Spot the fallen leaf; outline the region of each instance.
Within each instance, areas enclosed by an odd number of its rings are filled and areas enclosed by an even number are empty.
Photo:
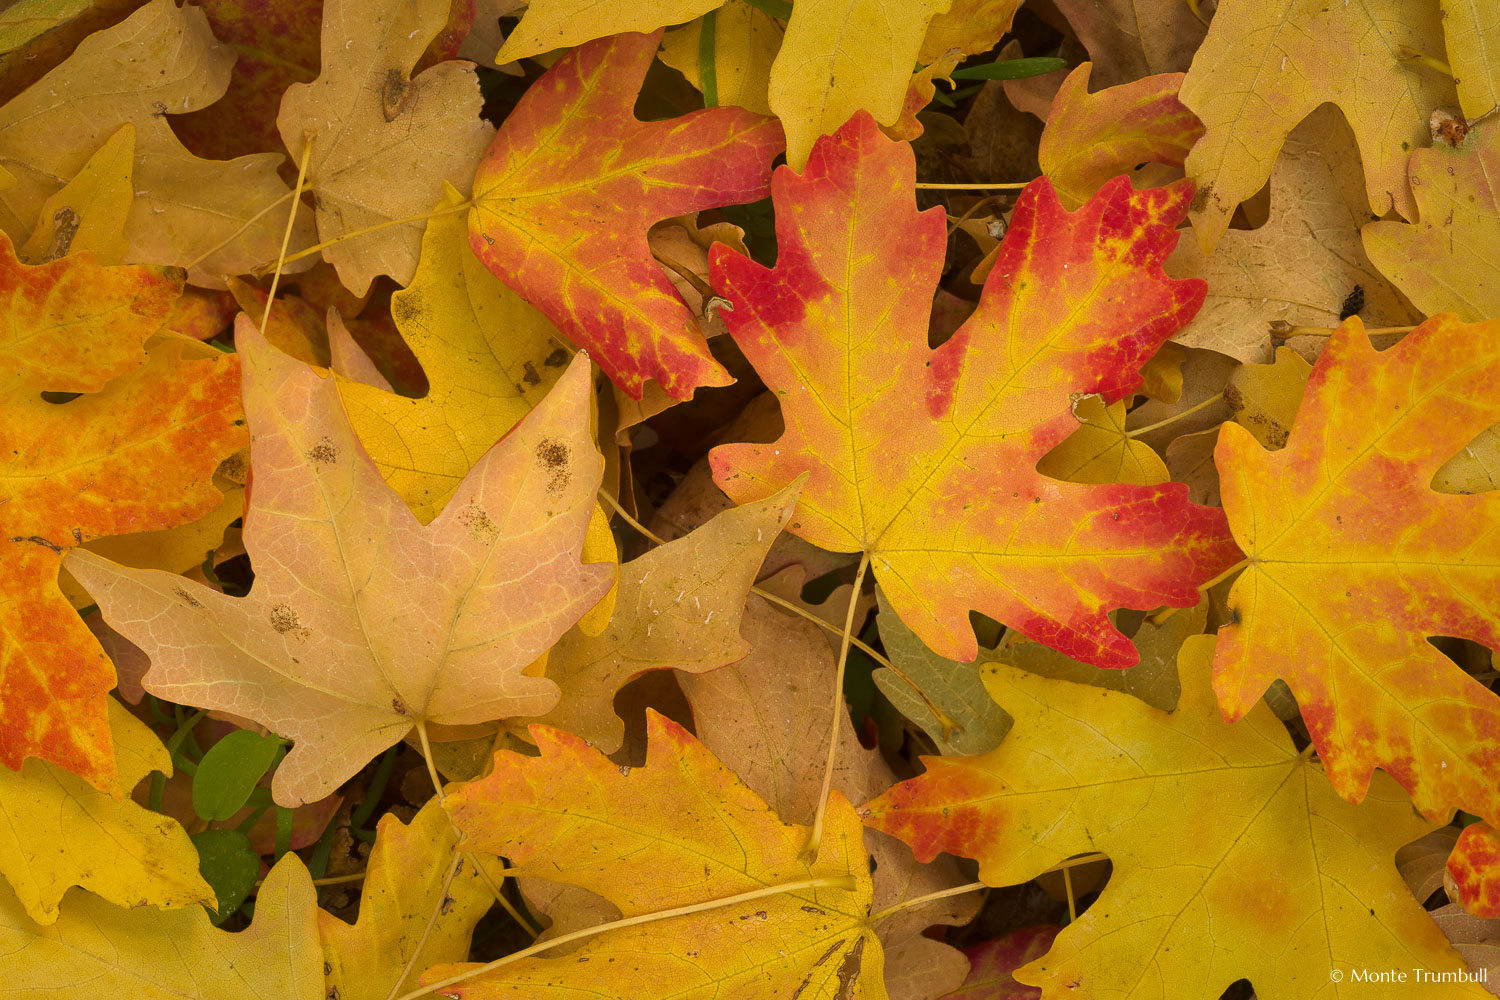
[[[1429,488],[1436,470],[1478,431],[1500,421],[1500,321],[1468,325],[1443,315],[1429,320],[1394,346],[1376,353],[1357,318],[1346,321],[1329,341],[1314,368],[1286,447],[1269,453],[1235,423],[1223,426],[1215,455],[1232,531],[1249,558],[1228,599],[1231,621],[1220,629],[1214,684],[1227,719],[1245,715],[1278,676],[1290,686],[1335,790],[1355,802],[1361,799],[1375,767],[1389,771],[1427,817],[1441,817],[1454,804],[1481,816],[1500,817],[1494,747],[1500,740],[1500,700],[1426,640],[1443,634],[1500,646],[1500,614],[1491,585],[1496,497],[1444,495]]]
[[[218,506],[222,497],[210,483],[214,467],[243,443],[236,360],[212,352],[209,360],[192,360],[186,351],[199,345],[167,335],[155,342],[148,356],[141,345],[160,329],[180,288],[176,279],[153,267],[99,267],[86,257],[63,259],[33,268],[20,264],[0,237],[0,281],[10,288],[4,333],[0,335],[0,399],[5,437],[18,445],[0,471],[0,532],[8,554],[0,563],[0,633],[0,762],[14,771],[31,755],[74,772],[102,791],[120,795],[106,714],[106,692],[115,685],[111,665],[56,585],[64,550],[102,536],[161,529],[193,520]],[[63,405],[48,403],[42,391],[84,394]]]
[[[9,991],[26,998],[64,991],[78,996],[95,992],[144,1000],[179,1000],[183,997],[210,997],[214,1000],[324,1000],[314,887],[299,857],[287,855],[273,868],[257,893],[254,923],[241,933],[216,930],[202,908],[162,911],[147,907],[123,909],[91,895],[71,895],[59,921],[50,927],[38,926],[25,916],[8,888],[0,884],[0,973]]]
[[[1500,917],[1500,835],[1487,823],[1480,821],[1464,826],[1446,863],[1444,886],[1450,899],[1462,906],[1465,911],[1474,916],[1489,919]]]
[[[720,6],[726,0],[640,0],[627,4],[600,4],[592,0],[531,0],[519,22],[495,56],[496,63],[504,63],[554,50],[573,48],[596,39],[624,33],[651,33],[664,26],[686,22]]]
[[[773,17],[744,0],[729,0],[713,11],[715,84],[718,104],[738,106],[759,114],[772,115],[767,98],[771,67],[781,47],[784,29]],[[689,83],[701,91],[703,87],[700,51],[704,18],[666,32],[661,41],[660,60],[682,73]]]
[[[1443,876],[1447,859],[1451,853],[1460,831],[1451,825],[1433,831],[1396,851],[1395,861],[1399,872],[1417,900],[1425,901],[1443,887]]]
[[[358,921],[353,926],[320,909],[317,918],[328,996],[346,1000],[383,1000],[415,989],[417,976],[430,965],[467,959],[474,927],[494,902],[472,859],[460,856],[454,878],[445,886],[445,878],[455,850],[456,836],[447,814],[434,796],[407,825],[389,812],[379,820],[362,887]],[[409,965],[412,971],[407,978],[401,976]]]
[[[1177,0],[1053,0],[1086,49],[1095,69],[1095,85],[1106,88],[1128,83],[1150,75],[1181,72],[1187,70],[1204,38],[1205,30],[1187,3]]]
[[[949,995],[948,1000],[1041,1000],[1040,989],[1015,982],[1012,974],[1015,970],[1041,957],[1049,950],[1061,928],[1054,926],[1038,926],[1010,932],[1002,937],[979,943],[964,950],[971,963],[971,971],[960,989]]]
[[[0,769],[0,869],[16,894],[14,899],[32,920],[45,925],[57,923],[63,893],[76,884],[122,908],[145,906],[172,909],[214,901],[213,893],[198,873],[198,854],[177,821],[145,809],[129,799],[113,799],[62,768],[33,759],[25,762],[19,773]],[[111,698],[108,713],[120,786],[128,791],[154,770],[172,773],[171,755],[151,731]]]
[[[883,648],[896,670],[881,667],[872,674],[875,684],[901,714],[924,729],[941,754],[971,755],[989,752],[998,746],[1011,722],[985,691],[980,678],[980,663],[960,663],[942,658],[926,647],[887,606],[881,595],[878,621]]]
[[[1500,9],[1481,0],[1445,0],[1441,8],[1446,39],[1446,53],[1450,62],[1460,107],[1464,116],[1471,119],[1493,112],[1500,103],[1500,53],[1494,52],[1493,41],[1500,37]]]
[[[540,725],[532,728],[541,758],[499,752],[492,774],[447,796],[448,809],[474,849],[504,855],[519,873],[586,888],[607,897],[627,918],[821,878],[829,884],[773,894],[676,918],[669,924],[646,924],[604,932],[564,958],[530,957],[440,990],[463,1000],[522,995],[535,999],[576,997],[582,989],[603,996],[649,995],[667,981],[681,1000],[733,995],[791,996],[805,981],[816,996],[834,996],[848,985],[860,996],[884,1000],[881,946],[865,921],[872,895],[859,823],[844,797],[833,792],[816,861],[800,859],[810,831],[786,823],[682,728],[651,711],[648,715],[648,760],[643,768],[620,768],[578,737]],[[441,965],[426,971],[421,982],[428,987],[455,974],[474,973],[474,965]]]
[[[1102,484],[1117,483],[1150,486],[1168,482],[1170,478],[1163,460],[1148,446],[1129,435],[1126,429],[1126,401],[1121,399],[1107,405],[1099,395],[1086,395],[1072,404],[1073,414],[1081,426],[1035,463],[1037,472],[1053,479],[1078,484]]]
[[[427,375],[429,389],[417,400],[345,379],[336,382],[355,431],[384,477],[424,524],[438,514],[477,460],[539,402],[556,382],[572,357],[548,320],[491,274],[469,249],[464,216],[452,212],[434,216],[423,238],[421,261],[409,286],[391,297],[391,312],[395,325]],[[436,211],[461,204],[464,198],[450,187]]]
[[[563,692],[556,706],[534,720],[581,736],[607,754],[619,750],[625,729],[612,704],[618,688],[649,670],[670,668],[693,673],[712,670],[742,658],[751,648],[739,633],[745,601],[766,553],[793,512],[798,489],[796,484],[760,502],[728,510],[684,537],[671,541],[620,567],[620,586],[613,616],[601,634],[590,636],[577,629],[564,634],[548,655],[546,675]]]
[[[1450,904],[1431,912],[1432,917],[1457,950],[1465,959],[1472,971],[1485,973],[1486,988],[1492,995],[1496,987],[1488,982],[1488,973],[1494,972],[1500,983],[1500,921],[1477,918],[1467,913],[1457,904]]]
[[[1210,291],[1201,312],[1173,339],[1184,345],[1215,350],[1247,363],[1271,362],[1275,344],[1269,329],[1272,322],[1319,328],[1336,326],[1351,304],[1370,326],[1407,326],[1420,320],[1365,255],[1358,234],[1369,216],[1354,138],[1336,108],[1326,107],[1314,111],[1291,133],[1271,174],[1271,216],[1265,225],[1251,231],[1229,230],[1220,241],[1218,251],[1208,255],[1192,240],[1181,242],[1166,264],[1169,273],[1206,279]],[[1321,343],[1303,338],[1297,345]]]
[[[855,112],[864,111],[882,125],[893,125],[900,114],[911,75],[930,20],[950,7],[951,0],[802,0],[793,8],[779,54],[770,74],[768,101],[786,132],[787,163],[795,170],[802,171],[819,136],[836,132]]]
[[[16,241],[28,232],[47,198],[61,188],[124,123],[135,125],[134,199],[127,225],[129,262],[185,266],[194,282],[214,283],[221,275],[245,272],[275,258],[286,226],[286,214],[270,211],[275,204],[289,202],[290,192],[276,174],[284,158],[272,152],[228,161],[201,160],[188,152],[176,138],[166,117],[211,105],[226,88],[234,55],[214,40],[202,11],[192,6],[179,8],[172,0],[153,0],[118,25],[85,38],[67,60],[0,109],[0,165],[18,178],[18,184],[0,192],[0,227]],[[307,240],[311,227],[299,220],[298,235]]]
[[[307,145],[307,182],[316,196],[318,234],[325,242],[378,226],[384,227],[323,249],[323,254],[354,294],[363,295],[376,275],[389,274],[402,284],[410,282],[417,267],[425,220],[420,218],[442,195],[445,182],[464,194],[494,129],[479,117],[482,101],[472,65],[457,61],[443,62],[411,77],[412,69],[444,26],[450,10],[450,0],[385,0],[380,5],[343,0],[324,0],[321,74],[310,84],[292,84],[283,97],[276,123],[288,151],[299,162]]]
[[[602,465],[587,433],[588,377],[584,358],[529,417],[477,463],[444,511],[425,528],[383,480],[349,428],[333,382],[273,350],[242,314],[235,338],[245,367],[246,412],[252,427],[251,464],[257,470],[244,537],[257,576],[247,597],[237,599],[169,574],[124,568],[84,552],[69,559],[68,567],[97,600],[109,624],[152,657],[145,687],[157,696],[241,715],[295,741],[271,786],[276,803],[290,807],[320,799],[419,724],[461,725],[546,711],[558,697],[553,683],[523,671],[611,587],[614,568],[578,562]]]
[[[650,254],[645,232],[660,219],[764,197],[768,164],[783,140],[775,121],[735,108],[708,109],[664,122],[640,122],[631,105],[656,48],[658,36],[624,35],[589,43],[563,57],[528,92],[500,129],[475,178],[474,207],[469,217],[471,246],[490,270],[531,302],[575,343],[588,349],[607,374],[636,400],[652,378],[673,397],[686,400],[698,385],[726,385],[729,377],[709,353],[694,317]]]
[[[1244,364],[1232,372],[1225,390],[1225,398],[1237,423],[1249,431],[1261,445],[1269,450],[1278,450],[1286,445],[1312,369],[1312,365],[1290,348],[1282,347],[1276,350],[1273,364]]]
[[[1021,6],[1021,0],[953,0],[949,8],[936,14],[929,23],[917,57],[917,62],[924,65],[935,63],[951,50],[956,49],[965,57],[989,51],[1010,28],[1016,11]]]
[[[1409,160],[1409,178],[1419,217],[1417,222],[1377,221],[1363,226],[1363,245],[1374,265],[1427,315],[1452,311],[1465,321],[1474,322],[1500,315],[1500,222],[1500,196],[1495,178],[1500,175],[1500,131],[1487,122],[1474,126],[1457,149],[1439,140],[1430,148],[1414,149]]]
[[[1071,210],[1087,202],[1106,181],[1121,174],[1129,175],[1135,187],[1153,187],[1176,180],[1188,152],[1203,133],[1201,123],[1177,98],[1182,74],[1159,74],[1089,94],[1090,62],[1073,69],[1057,92],[1042,136],[1038,155],[1042,172],[1051,180],[1064,206]],[[1142,170],[1152,162],[1168,169]]]
[[[1417,211],[1404,175],[1408,150],[1426,143],[1428,115],[1434,108],[1456,103],[1451,79],[1394,58],[1399,46],[1427,53],[1444,52],[1442,20],[1437,4],[1411,4],[1400,0],[1360,0],[1326,5],[1297,0],[1220,0],[1211,26],[1183,82],[1179,99],[1200,117],[1207,131],[1187,158],[1187,174],[1200,187],[1190,217],[1205,255],[1216,246],[1237,206],[1257,192],[1272,175],[1272,166],[1287,136],[1300,121],[1325,101],[1338,105],[1351,126],[1363,164],[1368,205],[1378,216],[1393,208],[1406,219]],[[1344,71],[1355,64],[1359,73]]]
[[[1411,813],[1407,796],[1383,777],[1358,808],[1334,795],[1317,765],[1298,754],[1280,721],[1262,705],[1235,726],[1224,724],[1209,688],[1212,637],[1189,638],[1179,658],[1183,695],[1175,712],[1167,713],[1103,690],[996,667],[986,672],[986,686],[1017,723],[1000,749],[979,758],[925,758],[927,773],[900,784],[860,810],[867,823],[907,840],[921,859],[945,851],[978,859],[981,879],[992,886],[1021,883],[1073,855],[1099,851],[1108,855],[1114,872],[1097,900],[1059,935],[1048,954],[1015,971],[1017,981],[1043,987],[1043,996],[1063,996],[1074,983],[1123,998],[1158,996],[1217,996],[1242,977],[1262,996],[1309,999],[1325,989],[1332,971],[1418,967],[1435,972],[1461,971],[1463,962],[1407,890],[1391,861],[1398,848],[1431,828]],[[1360,992],[1383,997],[1409,996],[1410,986],[1371,984]],[[1478,986],[1454,986],[1451,996],[1483,996]],[[1066,762],[1056,757],[1056,746],[1069,747]]]
[[[124,263],[128,250],[125,230],[133,199],[132,179],[135,132],[133,125],[126,123],[95,153],[72,179],[43,203],[36,226],[17,254],[24,262],[35,265],[58,259],[70,253],[91,252],[98,263],[111,266]]]
[[[816,545],[835,551],[865,551],[890,605],[930,648],[949,659],[973,659],[978,649],[968,618],[970,607],[1089,663],[1123,668],[1135,662],[1135,649],[1107,621],[1109,607],[1190,606],[1198,601],[1197,586],[1236,558],[1218,511],[1188,505],[1185,486],[1065,485],[1034,472],[1035,463],[1077,427],[1068,398],[1096,392],[1112,403],[1140,384],[1139,367],[1199,304],[1202,286],[1168,280],[1157,264],[1176,240],[1170,224],[1185,209],[1185,187],[1132,193],[1124,179],[1109,185],[1077,214],[1065,214],[1044,179],[1023,192],[976,314],[939,349],[928,348],[926,311],[943,257],[945,225],[941,208],[918,215],[910,195],[914,169],[910,150],[883,137],[865,113],[819,145],[804,174],[780,168],[773,183],[780,257],[774,270],[716,247],[713,282],[736,307],[724,316],[732,334],[781,403],[788,431],[772,445],[722,445],[710,454],[717,483],[739,503],[763,497],[805,472],[812,474],[789,530]]]

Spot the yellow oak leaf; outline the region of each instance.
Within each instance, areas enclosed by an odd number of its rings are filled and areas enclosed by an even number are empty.
[[[662,39],[660,61],[678,70],[696,89],[703,90],[701,49],[703,29],[709,17],[713,19],[713,61],[717,103],[734,105],[765,115],[773,114],[767,98],[771,67],[781,47],[785,28],[777,20],[745,0],[728,0],[721,7],[686,25],[666,32]]]
[[[1431,318],[1392,347],[1376,352],[1357,317],[1335,331],[1314,367],[1285,447],[1268,452],[1242,426],[1224,424],[1215,453],[1229,526],[1248,559],[1228,598],[1230,621],[1219,629],[1214,684],[1226,717],[1236,719],[1253,708],[1276,678],[1286,679],[1336,790],[1357,802],[1378,766],[1391,773],[1428,817],[1442,817],[1454,805],[1491,820],[1500,816],[1500,698],[1427,641],[1433,636],[1453,636],[1500,648],[1500,603],[1494,586],[1500,495],[1451,495],[1430,488],[1441,465],[1500,418],[1500,319],[1470,326],[1448,315]]]
[[[1500,7],[1486,0],[1443,0],[1441,7],[1447,41],[1446,50],[1455,83],[1461,111],[1466,118],[1473,119],[1493,112],[1500,103],[1500,49],[1496,46],[1500,38]]]
[[[1202,250],[1211,251],[1224,233],[1237,206],[1257,192],[1271,176],[1273,163],[1294,126],[1322,103],[1333,102],[1345,113],[1358,144],[1369,206],[1378,216],[1393,208],[1405,218],[1414,218],[1416,209],[1405,174],[1408,151],[1427,143],[1429,113],[1456,101],[1452,79],[1394,57],[1400,45],[1429,54],[1444,52],[1443,22],[1438,4],[1388,0],[1351,0],[1332,4],[1317,0],[1222,0],[1182,85],[1179,99],[1203,121],[1206,131],[1187,158],[1186,171],[1199,187],[1191,216]]]
[[[751,649],[739,633],[744,604],[765,556],[795,508],[800,481],[762,501],[730,509],[684,537],[669,542],[620,567],[620,586],[613,615],[604,631],[592,637],[578,629],[565,634],[549,653],[546,674],[563,692],[555,709],[534,719],[582,736],[608,754],[620,748],[625,727],[612,706],[617,689],[648,670],[670,668],[688,672],[709,671],[742,658]]]
[[[795,170],[803,170],[817,137],[837,131],[856,111],[867,110],[880,125],[893,125],[900,114],[917,57],[930,20],[948,9],[952,0],[801,0],[794,6],[778,56],[770,74],[768,102],[785,129],[787,163]]]
[[[453,879],[445,887],[445,878],[455,850],[456,835],[446,812],[434,796],[407,825],[390,812],[380,818],[363,880],[358,920],[353,926],[321,909],[317,915],[325,969],[327,995],[342,1000],[382,1000],[411,991],[421,971],[435,964],[467,960],[474,926],[493,904],[493,898],[470,857],[459,858]],[[409,966],[412,971],[404,979],[401,973]],[[430,931],[426,926],[435,913]]]
[[[216,896],[199,874],[199,857],[178,821],[145,809],[128,798],[114,799],[60,767],[31,758],[18,773],[0,767],[0,869],[27,915],[39,924],[54,924],[59,918],[59,904],[68,888],[77,885],[123,908],[146,906],[174,909],[197,903],[213,903]],[[121,787],[129,791],[152,771],[172,772],[171,756],[150,729],[110,698],[109,721]]]
[[[1092,995],[1121,998],[1217,998],[1233,981],[1246,977],[1259,996],[1311,1000],[1353,970],[1422,969],[1435,974],[1465,971],[1464,963],[1406,887],[1393,863],[1396,850],[1430,830],[1395,783],[1382,775],[1360,806],[1337,796],[1317,763],[1298,753],[1281,722],[1261,703],[1234,726],[1220,716],[1209,682],[1213,637],[1188,638],[1179,656],[1183,696],[1171,714],[1104,690],[999,666],[986,668],[985,686],[1016,723],[1001,747],[981,757],[924,757],[927,773],[896,786],[860,810],[868,824],[903,838],[923,860],[943,851],[977,859],[982,881],[996,886],[1022,883],[1073,855],[1103,851],[1114,866],[1108,885],[1085,913],[1058,934],[1051,950],[1014,973],[1017,981],[1040,987],[1043,998],[1072,997],[1081,985]],[[1402,999],[1413,995],[1410,983],[1359,983],[1360,996]],[[1478,983],[1444,985],[1444,997],[1485,997]]]
[[[562,958],[528,957],[480,974],[473,965],[436,966],[422,975],[423,986],[462,1000],[524,996],[533,1000],[560,1000],[588,993],[601,997],[658,997],[665,983],[680,1000],[708,1000],[715,997],[792,997],[826,1000],[849,995],[884,1000],[882,947],[866,919],[871,902],[871,880],[859,822],[842,794],[833,792],[816,860],[802,859],[810,830],[787,823],[684,729],[654,712],[647,712],[647,764],[636,768],[619,767],[579,737],[545,726],[532,727],[541,758],[501,751],[490,774],[449,794],[446,805],[465,836],[465,846],[507,857],[517,873],[590,889],[612,901],[627,918],[685,907],[702,908],[670,919],[604,931]]]
[[[578,561],[603,466],[588,431],[589,363],[582,354],[541,405],[478,462],[440,515],[423,527],[366,456],[346,420],[333,381],[274,350],[243,314],[236,323],[255,475],[243,539],[256,573],[250,593],[240,599],[165,572],[124,568],[85,551],[74,551],[67,566],[99,603],[107,622],[153,659],[143,686],[160,697],[247,717],[295,741],[274,774],[273,797],[285,806],[317,801],[420,724],[464,725],[548,711],[558,699],[556,685],[526,669],[612,587],[615,567]]]
[[[936,62],[951,50],[956,49],[965,57],[988,51],[1009,30],[1016,11],[1021,5],[1021,0],[954,0],[949,9],[934,16],[929,24],[916,60],[926,66]]]
[[[682,24],[719,7],[726,0],[634,0],[628,3],[601,3],[596,0],[532,0],[514,31],[507,38],[495,57],[496,63],[505,63],[557,49],[571,48],[594,39],[626,32],[648,33],[666,25]]]
[[[1453,311],[1463,320],[1473,322],[1500,316],[1500,179],[1500,128],[1493,119],[1474,125],[1456,148],[1437,140],[1430,149],[1417,149],[1410,155],[1409,178],[1421,217],[1410,224],[1394,221],[1376,221],[1363,226],[1363,243],[1371,261],[1427,315]]]
[[[392,296],[390,309],[398,329],[425,372],[430,386],[425,396],[414,399],[340,377],[336,381],[353,427],[381,473],[425,524],[440,511],[474,463],[545,396],[569,363],[571,353],[547,319],[491,273],[469,248],[467,222],[461,213],[436,214],[423,237],[421,259],[410,285]],[[462,204],[465,198],[449,186],[436,212]]]
[[[324,0],[321,75],[311,83],[288,86],[276,123],[294,160],[302,157],[307,143],[307,181],[316,195],[318,235],[328,241],[369,227],[418,217],[323,249],[347,288],[362,296],[375,276],[388,273],[403,285],[411,281],[417,267],[427,209],[442,196],[445,181],[467,194],[474,172],[494,130],[479,117],[482,101],[472,64],[456,60],[443,62],[411,77],[412,69],[448,20],[450,0],[383,0],[379,3]]]
[[[51,996],[114,996],[145,1000],[324,1000],[322,958],[319,948],[315,889],[305,867],[295,854],[288,854],[273,868],[257,892],[254,923],[244,931],[232,933],[215,929],[203,908],[163,911],[148,907],[122,908],[96,897],[77,893],[69,897],[56,924],[46,927],[35,924],[24,913],[7,887],[0,884],[0,988],[19,998]]]
[[[290,199],[287,185],[276,175],[283,156],[267,153],[225,161],[202,160],[189,153],[176,138],[166,117],[210,105],[226,88],[234,53],[216,42],[200,9],[166,0],[152,0],[120,24],[85,38],[68,59],[0,109],[0,165],[17,177],[17,184],[0,193],[0,228],[18,242],[31,228],[47,198],[61,188],[124,123],[135,125],[134,199],[127,224],[128,262],[186,266],[195,283],[217,283],[222,274],[246,272],[276,257],[286,224],[285,215],[269,209]],[[311,242],[311,220],[299,213],[299,241]]]
[[[127,220],[134,199],[132,181],[135,140],[135,127],[127,122],[93,155],[77,174],[43,204],[35,229],[17,254],[27,264],[41,264],[75,252],[91,252],[101,265],[123,264],[128,251],[126,235]]]

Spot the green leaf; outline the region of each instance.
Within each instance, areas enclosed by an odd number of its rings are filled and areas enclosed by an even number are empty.
[[[1054,57],[1031,57],[966,67],[953,71],[949,77],[953,79],[1009,80],[1016,80],[1045,74],[1066,67],[1066,60]]]
[[[226,736],[207,751],[198,767],[193,784],[193,808],[200,818],[209,821],[227,820],[244,806],[258,783],[277,760],[283,741],[274,736],[262,736],[249,730],[238,730]]]
[[[213,889],[217,897],[218,907],[213,919],[215,925],[220,924],[237,910],[253,890],[260,871],[260,859],[254,852],[247,837],[237,830],[205,830],[190,836],[198,851],[200,859],[200,873]]]

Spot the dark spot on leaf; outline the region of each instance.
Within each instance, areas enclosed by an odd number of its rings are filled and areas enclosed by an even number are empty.
[[[390,122],[399,117],[416,94],[417,88],[414,83],[406,79],[399,70],[392,68],[387,73],[381,92],[382,111],[385,121]]]
[[[441,915],[448,915],[452,910],[455,900],[450,894],[445,896],[440,906],[440,911]]]
[[[1351,292],[1346,296],[1340,309],[1339,320],[1344,321],[1360,312],[1365,303],[1365,295],[1362,285],[1355,284]]]
[[[301,628],[299,617],[292,607],[284,603],[278,603],[271,608],[270,615],[270,622],[274,630],[281,634],[285,634]]]
[[[183,588],[179,586],[174,588],[174,594],[180,598],[187,606],[194,608],[202,608],[203,604],[199,601]]]
[[[544,366],[552,368],[561,367],[567,363],[568,359],[567,352],[561,348],[557,348],[543,361]]]
[[[308,460],[317,464],[331,464],[337,461],[338,455],[338,450],[330,438],[324,435],[307,453]]]
[[[56,553],[61,554],[63,550],[61,546],[56,545],[49,540],[41,536],[32,535],[34,536],[18,536],[8,539],[13,542],[29,542],[49,549]]]
[[[525,361],[523,368],[523,381],[532,386],[538,385],[542,380],[534,365],[529,361]]]
[[[47,248],[40,256],[30,259],[29,263],[40,264],[56,260],[67,254],[79,228],[80,220],[76,210],[66,206],[57,210],[53,216],[53,231],[51,240]]]
[[[571,455],[568,444],[550,438],[541,440],[536,448],[535,455],[538,465],[550,473],[547,491],[550,495],[559,496],[564,492],[571,481],[570,459]]]
[[[403,715],[407,715],[407,710],[402,701],[398,698],[393,698],[391,701],[392,710],[398,714]]]
[[[1213,189],[1212,183],[1203,186],[1198,189],[1195,194],[1190,205],[1190,211],[1195,212],[1201,212],[1206,208],[1212,195]]]
[[[459,511],[457,517],[458,523],[468,529],[471,538],[482,543],[492,543],[499,534],[499,529],[484,510],[476,504],[471,503]]]

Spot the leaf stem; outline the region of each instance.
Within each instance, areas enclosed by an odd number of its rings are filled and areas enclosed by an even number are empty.
[[[855,882],[852,876],[805,879],[762,888],[731,896],[625,918],[576,931],[534,944],[529,947],[401,996],[395,1000],[417,1000],[448,986],[467,981],[496,969],[570,942],[641,924],[675,918],[804,889],[837,888],[852,891]]]
[[[1297,336],[1324,337],[1331,337],[1341,327],[1319,327],[1295,326],[1283,321],[1274,321],[1269,324],[1270,334],[1274,340],[1283,341]],[[1365,328],[1365,334],[1370,335],[1405,333],[1413,331],[1416,326],[1396,326],[1391,327]]]
[[[815,817],[804,857],[815,858],[820,846],[826,814],[826,805],[831,791],[838,743],[846,710],[844,700],[843,685],[854,619],[864,579],[870,560],[869,551],[862,553],[849,598],[835,678],[831,729],[828,752],[822,784],[817,803]]]
[[[1133,439],[1187,417],[1223,400],[1223,393],[1212,395],[1195,405],[1149,425],[1131,430],[1126,432],[1125,437]]]
[[[908,899],[878,911],[867,918],[867,924],[876,924],[901,911],[914,908],[936,900],[991,888],[984,883],[977,881],[974,882]]]
[[[1202,13],[1200,0],[1185,0],[1190,11],[1198,21],[1206,27],[1210,26],[1210,20]]]
[[[1246,557],[1206,582],[1198,586],[1199,602],[1203,600],[1210,589],[1247,567],[1251,561],[1250,557]],[[1155,626],[1159,627],[1181,608],[1169,607],[1147,616],[1146,620]]]
[[[455,851],[447,868],[438,897],[438,904],[432,908],[419,938],[386,996],[386,1000],[395,1000],[399,993],[401,987],[412,973],[419,957],[422,953],[433,929],[456,872],[458,864],[463,855]]]
[[[850,636],[851,644],[890,671],[916,694],[939,722],[946,733],[963,728],[945,714],[915,682],[887,657],[855,636]],[[843,635],[841,630],[805,608],[759,586],[751,586],[750,591],[765,600],[797,615],[833,634]],[[635,530],[654,544],[663,545],[667,543],[625,511],[617,499],[606,490],[601,488],[598,493],[612,509]]]
[[[307,168],[314,139],[313,135],[306,135],[299,166],[298,175],[292,195],[292,207],[289,214],[276,264],[258,331],[264,336],[275,299],[275,295],[283,267],[287,261],[287,251],[294,226],[301,195],[306,178]]]
[[[1070,925],[1076,921],[1077,917],[1075,895],[1071,880],[1071,867],[1063,867],[1062,872],[1065,892],[1067,899]]]
[[[470,200],[454,206],[436,211],[387,220],[357,229],[349,231],[301,250],[285,258],[286,263],[293,262],[345,241],[387,228],[419,221],[424,221],[467,210],[475,204]]]
[[[203,261],[226,246],[256,223],[262,217],[292,197],[293,193],[289,191],[269,203],[243,223],[228,236],[217,244],[200,254],[197,258],[186,264],[184,269],[190,271]]]
[[[984,183],[937,183],[919,182],[914,185],[916,189],[927,190],[1018,190],[1026,187],[1030,182]]]

